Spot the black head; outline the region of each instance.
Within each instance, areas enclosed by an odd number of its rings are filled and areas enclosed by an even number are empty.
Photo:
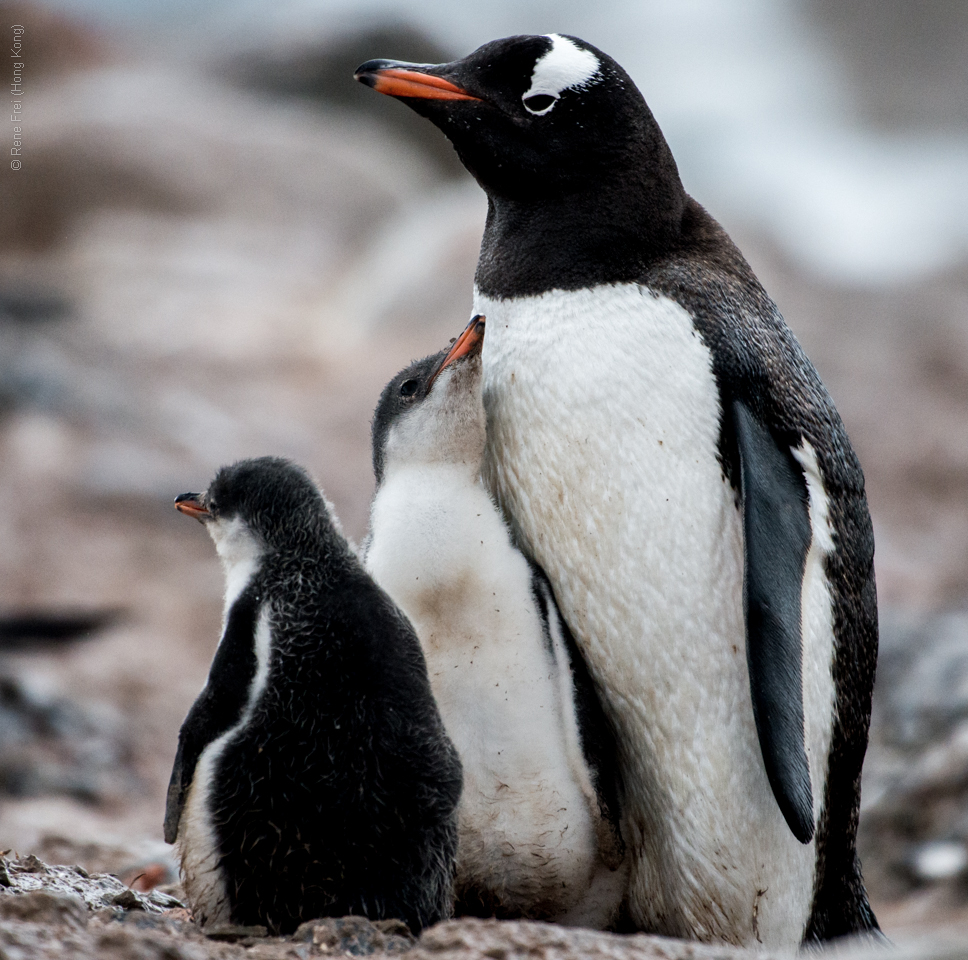
[[[280,546],[309,534],[318,536],[328,519],[325,503],[316,485],[302,468],[284,459],[271,457],[246,460],[221,468],[204,494],[181,494],[175,501],[176,509],[203,522],[217,540],[216,531],[237,520],[268,546]]]
[[[385,465],[387,440],[391,429],[402,417],[420,408],[432,393],[440,375],[445,369],[454,370],[480,357],[485,329],[485,317],[478,315],[472,319],[463,332],[451,345],[438,353],[414,362],[395,376],[383,390],[374,415],[371,428],[373,465],[377,485],[382,483]]]
[[[490,195],[520,200],[567,196],[604,180],[642,173],[643,162],[652,175],[678,183],[678,174],[671,153],[640,92],[621,66],[592,45],[571,36],[512,36],[486,44],[464,59],[441,65],[412,64],[383,60],[370,60],[359,67],[355,78],[379,91],[399,98],[437,125],[452,141],[463,163]]]
[[[356,79],[401,100],[437,125],[452,141],[461,160],[489,195],[489,211],[475,281],[482,294],[500,298],[538,294],[553,289],[577,289],[598,284],[639,281],[653,262],[682,245],[687,201],[672,154],[645,101],[625,71],[607,55],[577,38],[554,35],[511,37],[489,43],[462,60],[436,66],[373,60],[360,66]]]

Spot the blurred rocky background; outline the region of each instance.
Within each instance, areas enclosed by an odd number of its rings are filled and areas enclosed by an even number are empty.
[[[461,55],[497,35],[555,31],[580,35],[616,56],[637,80],[673,146],[686,186],[731,231],[812,357],[840,408],[865,468],[876,533],[883,640],[861,827],[862,854],[874,906],[889,933],[947,926],[968,930],[968,5],[960,0],[618,0],[591,5],[569,0],[492,0],[472,5],[381,0],[67,0],[3,3],[0,32],[23,24],[22,170],[10,170],[11,122],[0,120],[0,849],[117,875],[141,888],[172,879],[170,852],[161,840],[164,794],[180,721],[202,685],[219,632],[221,576],[208,536],[171,508],[176,493],[204,488],[217,466],[247,455],[290,455],[315,472],[353,538],[365,535],[370,492],[369,418],[381,387],[405,362],[438,349],[465,324],[485,203],[439,133],[401,106],[352,83],[353,67],[373,55],[432,62]]]

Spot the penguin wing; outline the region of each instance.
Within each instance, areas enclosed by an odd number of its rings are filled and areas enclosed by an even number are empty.
[[[176,841],[178,829],[188,790],[197,760],[197,752],[195,758],[195,762],[190,764],[186,762],[186,753],[184,740],[180,738],[167,792],[164,822],[164,839],[166,843],[172,844]]]
[[[606,715],[593,680],[579,647],[559,608],[547,575],[533,560],[528,559],[532,574],[532,592],[542,619],[546,642],[566,687],[562,692],[563,707],[570,706],[578,741],[576,745],[586,768],[596,816],[595,825],[600,857],[610,870],[616,870],[624,860],[626,850],[620,827],[619,770],[615,732]],[[581,774],[575,777],[581,783]]]
[[[180,730],[178,747],[167,792],[164,826],[164,838],[167,843],[175,843],[182,813],[200,756],[208,745],[240,720],[248,700],[250,687],[256,671],[255,637],[258,603],[250,590],[246,590],[232,606],[226,622],[226,627],[212,663],[207,683],[190,710]]]
[[[739,455],[745,546],[744,602],[746,618],[747,654],[754,717],[768,779],[785,819],[798,840],[807,844],[814,835],[812,786],[805,748],[802,670],[801,593],[806,557],[812,537],[806,483],[801,469],[788,448],[780,447],[768,429],[742,400],[733,400],[731,411]]]

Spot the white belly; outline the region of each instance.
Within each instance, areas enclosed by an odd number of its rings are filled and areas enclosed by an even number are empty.
[[[267,610],[263,610],[257,622],[254,640],[256,671],[251,683],[246,704],[238,721],[204,748],[198,759],[179,824],[176,845],[179,853],[181,878],[196,923],[202,927],[230,924],[232,907],[221,865],[221,854],[210,805],[217,764],[230,741],[249,721],[268,680],[271,641]],[[229,578],[225,616],[226,623],[232,603],[245,588],[254,571],[253,567],[243,577],[235,576],[237,589],[232,590],[233,578]]]
[[[547,648],[531,588],[531,572],[525,559],[510,543],[508,531],[483,487],[445,469],[397,472],[385,480],[374,501],[366,568],[406,613],[418,635],[427,660],[432,687],[446,727],[463,763],[464,787],[459,810],[458,888],[485,891],[504,914],[561,920],[573,916],[590,925],[602,926],[611,920],[624,894],[624,882],[608,885],[604,899],[596,876],[607,869],[599,861],[596,836],[597,803],[580,747],[573,703],[563,698],[558,665]]]
[[[750,703],[742,596],[744,564],[741,517],[716,457],[720,409],[709,353],[682,307],[634,285],[619,285],[605,299],[580,290],[506,301],[475,297],[474,311],[488,317],[484,353],[488,480],[526,547],[547,572],[617,725],[628,794],[625,828],[633,852],[630,903],[637,924],[660,933],[753,944],[798,945],[811,909],[815,849],[794,839],[775,802],[763,766]],[[817,813],[823,788],[832,703],[830,608],[825,582],[815,576],[804,599],[806,730]],[[818,658],[827,672],[807,666]]]
[[[209,804],[214,767],[228,740],[237,731],[234,727],[206,747],[199,758],[181,817],[176,844],[179,853],[181,878],[196,923],[202,927],[231,924],[231,906],[222,872],[219,867],[220,855],[217,836],[212,821]]]

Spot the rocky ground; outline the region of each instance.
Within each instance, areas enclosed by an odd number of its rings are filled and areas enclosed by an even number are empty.
[[[352,537],[364,536],[371,490],[368,421],[381,387],[401,366],[446,344],[464,325],[484,211],[481,193],[424,134],[332,95],[333,78],[351,71],[366,40],[299,52],[298,69],[280,52],[172,63],[56,17],[40,29],[30,7],[3,3],[50,45],[31,74],[29,167],[0,172],[0,618],[18,613],[90,616],[100,627],[74,643],[0,635],[0,849],[10,853],[0,874],[0,956],[271,957],[402,949],[411,942],[396,930],[337,920],[311,925],[286,942],[235,930],[207,939],[191,925],[175,891],[171,852],[161,840],[164,795],[179,724],[202,684],[218,635],[221,577],[208,536],[170,506],[176,493],[204,487],[218,465],[248,455],[282,454],[304,463],[322,483]],[[861,289],[825,283],[786,258],[750,223],[730,228],[829,384],[866,469],[877,543],[883,644],[859,840],[872,899],[886,931],[899,942],[931,932],[968,942],[968,425],[968,260],[918,282]],[[460,921],[424,933],[412,956],[727,957],[734,953],[640,937],[614,938],[533,925]],[[394,48],[400,57],[437,59],[415,33]],[[922,955],[962,956],[941,938]]]
[[[170,888],[141,895],[111,876],[92,874],[81,867],[50,867],[33,856],[0,862],[0,958],[70,958],[74,960],[242,960],[301,960],[321,956],[407,956],[409,960],[511,960],[516,957],[543,960],[742,960],[747,957],[778,958],[787,954],[752,952],[726,946],[712,946],[642,934],[618,935],[533,922],[463,919],[441,922],[415,938],[401,921],[390,920],[373,923],[362,917],[325,918],[305,922],[289,937],[268,936],[264,927],[215,927],[199,930]],[[860,941],[840,944],[829,951],[834,960],[958,960],[968,957],[968,942],[962,929],[948,927],[917,936],[903,936],[895,945]]]

